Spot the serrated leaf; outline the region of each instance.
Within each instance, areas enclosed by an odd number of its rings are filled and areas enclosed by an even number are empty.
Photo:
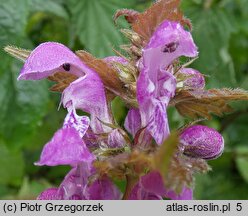
[[[148,41],[159,24],[161,24],[163,20],[168,20],[180,22],[184,25],[186,20],[185,20],[182,13],[179,8],[180,4],[180,0],[162,0],[155,3],[149,8],[144,12],[138,15],[135,21],[132,25],[132,29],[137,33],[143,38],[145,42],[149,42]]]
[[[43,1],[37,0],[29,0],[30,11],[31,10],[33,12],[38,12],[36,11],[43,12],[47,12],[53,14],[54,14],[65,19],[68,19],[68,14],[64,7],[59,3],[53,0],[41,0]]]
[[[25,24],[26,26],[29,11],[28,10],[28,0],[19,1],[11,0],[0,0],[0,41],[1,51],[3,47],[3,46],[14,43],[15,42],[16,43],[20,42],[20,40],[25,34]]]
[[[2,105],[1,107],[0,120],[2,123],[0,126],[0,136],[13,148],[19,148],[28,143],[28,139],[32,136],[47,111],[47,106],[49,98],[49,93],[47,90],[48,86],[45,81],[39,81],[38,83],[34,81],[16,81],[20,68],[16,61],[14,65],[9,65],[8,73],[1,74],[0,85],[0,102]]]
[[[28,140],[33,135],[41,120],[45,114],[49,96],[47,90],[47,83],[42,82],[38,85],[31,81],[23,81],[17,82],[16,79],[21,68],[21,64],[10,57],[5,53],[3,53],[1,61],[0,74],[0,101],[1,105],[0,120],[2,122],[0,126],[0,136],[7,144],[9,149],[16,148],[18,149],[24,145],[29,144]],[[18,1],[10,0],[8,1],[0,0],[0,39],[1,53],[3,47],[9,44],[14,44],[15,46],[19,46],[21,42],[29,47],[32,46],[28,40],[24,39],[25,35],[25,29],[29,12],[28,0]]]
[[[125,1],[113,0],[90,0],[92,1],[84,0],[71,0],[67,1],[69,9],[72,15],[72,21],[73,27],[76,32],[76,36],[78,36],[80,41],[85,47],[89,51],[98,57],[103,57],[107,55],[113,55],[112,46],[119,46],[123,41],[122,35],[118,31],[114,25],[112,20],[112,16],[116,10],[122,8],[126,8],[133,4],[133,1],[129,0]]]
[[[182,1],[186,3],[191,2],[185,9],[185,14],[189,16],[192,22],[194,28],[192,32],[194,40],[199,50],[199,59],[193,63],[193,67],[205,74],[211,76],[207,83],[208,87],[232,87],[236,86],[236,81],[234,65],[232,58],[229,53],[229,42],[232,34],[237,30],[237,26],[234,20],[234,16],[226,11],[220,4],[214,4],[209,8],[205,8],[204,5],[205,1],[200,1],[201,3],[197,4],[190,1]]]
[[[211,114],[219,115],[219,116],[232,111],[231,107],[228,104],[228,102],[239,100],[248,100],[248,92],[244,90],[238,89],[230,89],[224,88],[222,89],[201,90],[197,91],[180,91],[171,102],[171,104],[174,104],[176,108],[181,115],[186,116],[192,118],[197,118],[201,117],[211,119]]]
[[[119,9],[121,10],[117,10],[113,17],[114,22],[116,23],[116,21],[120,16],[124,16],[128,23],[133,23],[137,20],[139,13],[140,12],[130,9]]]

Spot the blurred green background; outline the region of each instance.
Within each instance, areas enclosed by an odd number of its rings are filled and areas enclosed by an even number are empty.
[[[0,0],[0,138],[0,199],[34,199],[43,189],[53,185],[58,185],[70,167],[36,167],[32,164],[38,160],[42,147],[62,124],[65,113],[64,109],[57,110],[60,98],[59,94],[49,92],[48,87],[52,85],[47,81],[15,81],[22,66],[22,63],[8,56],[3,50],[3,46],[10,45],[30,49],[45,41],[55,41],[63,43],[73,50],[86,49],[98,57],[113,55],[112,47],[118,49],[118,45],[125,43],[124,39],[117,29],[125,27],[124,20],[120,20],[116,29],[112,21],[112,16],[117,8],[132,8],[142,11],[151,4],[152,0],[14,0]],[[192,66],[208,76],[208,87],[237,87],[248,89],[248,0],[182,0],[182,8],[186,15],[193,22],[193,35],[200,52],[199,57]],[[248,199],[248,102],[233,104],[235,111],[231,114],[204,123],[219,130],[224,136],[226,145],[224,154],[218,159],[210,162],[213,170],[206,175],[198,175],[196,179],[195,199]],[[174,109],[169,109],[170,127],[175,128],[180,126],[185,122]],[[116,117],[122,124],[126,111],[121,101],[117,99],[114,103]]]

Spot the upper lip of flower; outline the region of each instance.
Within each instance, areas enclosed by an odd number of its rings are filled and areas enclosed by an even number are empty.
[[[82,61],[70,50],[65,46],[59,43],[53,42],[45,42],[36,47],[32,52],[26,61],[19,75],[18,79],[31,80],[35,80],[42,79],[46,78],[54,73],[64,71],[79,76],[84,76],[89,70],[86,65],[84,65]],[[70,65],[70,67],[65,67],[65,65]]]

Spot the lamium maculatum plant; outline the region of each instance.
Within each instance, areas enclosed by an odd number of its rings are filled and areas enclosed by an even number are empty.
[[[40,194],[37,199],[70,199],[86,200],[91,199],[129,199],[133,200],[180,199],[193,199],[194,179],[195,173],[204,173],[210,170],[207,161],[219,157],[224,149],[224,140],[220,133],[213,129],[199,124],[202,119],[210,119],[212,114],[219,115],[232,111],[227,102],[238,100],[248,100],[248,92],[240,89],[205,89],[205,79],[203,74],[196,70],[188,67],[198,56],[198,51],[191,34],[191,22],[185,18],[179,8],[180,0],[162,0],[155,3],[143,13],[132,10],[125,9],[117,11],[114,17],[114,21],[124,15],[131,28],[120,30],[129,39],[130,44],[121,47],[125,53],[100,59],[96,58],[89,53],[81,50],[74,52],[62,44],[54,42],[42,43],[32,51],[25,50],[9,46],[5,48],[7,52],[25,62],[17,80],[33,80],[48,79],[57,83],[51,87],[52,91],[61,92],[61,103],[67,112],[63,125],[43,148],[40,158],[34,165],[41,166],[51,166],[68,165],[72,168],[58,187],[49,188]],[[117,125],[112,112],[111,101],[117,96],[121,98],[128,108],[128,112],[123,125]],[[169,121],[167,111],[169,107],[174,107],[182,117],[186,117],[192,119],[190,123],[179,128],[169,128]],[[121,192],[115,184],[115,180],[126,181],[126,189]],[[78,109],[89,114],[81,116],[76,113]]]

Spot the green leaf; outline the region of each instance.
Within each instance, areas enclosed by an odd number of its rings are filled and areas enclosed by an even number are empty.
[[[52,185],[48,183],[48,182],[44,180],[40,181],[31,181],[26,177],[25,177],[22,184],[17,196],[15,198],[23,200],[24,199],[36,199],[39,194],[46,189],[52,187]],[[13,198],[14,200],[14,197]]]
[[[13,0],[0,0],[0,44],[1,50],[4,45],[8,45],[7,43],[11,44],[12,43],[18,43],[25,33],[25,26],[27,22],[28,12],[28,0],[17,1]]]
[[[63,18],[68,19],[68,14],[64,7],[59,3],[53,0],[29,0],[30,10],[33,12],[45,12],[53,14]]]
[[[241,146],[238,148],[236,148],[236,164],[240,174],[247,183],[248,183],[248,147],[246,146]]]
[[[10,57],[4,52],[1,60],[0,73],[0,102],[1,106],[0,119],[1,123],[0,128],[0,137],[10,146],[14,148],[18,148],[28,143],[29,138],[33,135],[45,114],[49,96],[47,88],[48,87],[46,82],[18,81],[16,80],[19,72],[22,66],[22,64]],[[29,13],[28,0],[18,1],[11,0],[9,1],[0,0],[0,46],[2,47],[11,44],[18,46],[21,44],[31,47],[30,42],[26,39],[24,39],[25,35],[25,29]]]
[[[0,162],[1,166],[0,173],[1,178],[0,179],[0,184],[4,184],[19,185],[21,184],[23,175],[24,173],[24,163],[22,155],[18,152],[10,151],[3,142],[0,142]]]
[[[20,70],[21,65],[16,63],[9,66],[8,70],[4,73],[0,75],[0,102],[2,106],[0,114],[0,120],[2,123],[0,126],[0,136],[10,145],[14,148],[19,148],[28,143],[29,138],[34,134],[37,128],[41,123],[42,118],[43,118],[47,111],[47,107],[49,96],[48,87],[46,81],[34,82],[36,81],[17,81],[16,79]]]
[[[224,154],[216,160],[210,161],[210,164],[212,168],[212,172],[210,172],[206,175],[197,175],[195,184],[194,197],[195,199],[214,200],[220,200],[226,199],[224,200],[232,199],[230,200],[237,199],[248,199],[248,185],[242,178],[236,170],[234,170],[233,163],[233,152],[224,152]]]
[[[80,41],[85,47],[89,51],[98,57],[103,57],[107,55],[113,55],[112,47],[114,46],[115,48],[123,42],[123,36],[119,33],[112,20],[112,16],[117,9],[128,7],[132,1],[104,0],[69,0],[68,3],[68,7],[72,15],[72,21],[73,27]]]
[[[234,20],[232,15],[227,13],[226,10],[219,5],[214,5],[210,8],[204,8],[204,1],[201,5],[191,3],[190,7],[187,7],[185,11],[188,16],[192,19],[193,29],[193,37],[195,42],[199,49],[199,58],[194,62],[193,66],[201,72],[205,74],[210,75],[208,82],[209,87],[231,87],[236,85],[236,80],[234,67],[233,62],[228,50],[231,34],[237,31],[236,24]]]
[[[117,124],[121,126],[122,125],[124,124],[126,113],[127,115],[127,108],[126,108],[124,103],[121,99],[120,97],[116,97],[112,102],[111,104],[112,108],[113,115],[115,120],[116,120]]]

